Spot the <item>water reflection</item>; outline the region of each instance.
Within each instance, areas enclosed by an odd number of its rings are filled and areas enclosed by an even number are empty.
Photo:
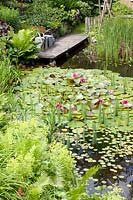
[[[57,64],[61,66],[61,68],[74,68],[72,69],[77,68],[92,69],[99,69],[103,70],[105,65],[105,61],[96,61],[95,57],[93,57],[89,55],[86,55],[88,54],[84,52],[87,50],[82,50],[82,51],[78,53],[74,56],[73,57],[69,57],[69,59],[65,57],[61,60],[59,60],[58,59]],[[133,63],[130,65],[125,65],[127,64],[117,66],[117,67],[111,64],[108,65],[107,69],[112,71],[115,72],[120,73],[121,76],[132,77],[133,77]],[[67,62],[64,62],[65,61]]]

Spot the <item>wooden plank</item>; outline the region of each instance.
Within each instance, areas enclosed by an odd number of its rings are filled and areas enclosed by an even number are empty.
[[[53,46],[46,50],[42,51],[40,51],[38,55],[40,59],[41,58],[48,59],[50,60],[53,60],[66,53],[73,48],[80,44],[84,43],[88,38],[88,36],[84,34],[72,34],[65,36],[58,39]]]

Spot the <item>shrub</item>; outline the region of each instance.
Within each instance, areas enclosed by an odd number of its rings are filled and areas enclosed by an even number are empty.
[[[37,25],[43,26],[49,28],[55,28],[59,27],[61,23],[61,19],[59,13],[57,12],[59,12],[57,8],[53,8],[48,5],[49,4],[44,1],[43,3],[42,0],[35,0],[32,5],[28,8],[25,14],[25,19],[27,23],[33,25],[35,25],[39,26]]]
[[[0,3],[5,6],[10,7],[16,7],[16,5],[17,1],[15,0],[9,1],[11,0],[1,0],[1,2]]]
[[[0,135],[0,147],[1,161],[0,170],[6,175],[5,182],[4,181],[5,187],[0,187],[0,196],[2,199],[2,194],[6,194],[5,197],[10,200],[14,199],[18,199],[18,191],[21,187],[21,193],[24,199],[33,200],[42,200],[46,199],[51,200],[56,199],[60,199],[65,196],[66,191],[74,186],[73,181],[74,175],[72,174],[73,166],[73,160],[70,156],[66,148],[62,145],[58,143],[54,143],[49,146],[47,142],[47,127],[41,127],[34,118],[33,120],[22,122],[12,122],[4,133]],[[11,187],[7,194],[7,184]],[[12,185],[10,185],[10,179],[14,181]],[[0,175],[0,184],[3,180]]]
[[[54,6],[59,7],[62,5],[64,6],[66,11],[76,8],[76,1],[72,0],[55,0],[57,1],[52,0]]]
[[[37,31],[35,31],[28,29],[22,29],[24,30],[20,30],[18,33],[14,33],[7,41],[7,53],[13,63],[17,63],[24,60],[24,61],[29,59],[33,59],[37,57],[36,52],[37,52],[36,43],[34,40],[36,32]]]
[[[18,10],[16,10],[12,8],[12,9],[2,6],[0,6],[0,19],[4,21],[12,27],[13,27],[14,31],[15,31],[19,30],[20,26],[19,14]]]
[[[91,14],[91,7],[88,3],[81,1],[77,1],[76,7],[77,5],[77,7],[80,11],[80,15],[81,19],[84,19],[86,16],[90,16]]]
[[[113,3],[112,10],[113,14],[120,15],[125,15],[132,14],[133,10],[132,12],[132,9],[123,4],[120,3],[120,1],[116,1]]]

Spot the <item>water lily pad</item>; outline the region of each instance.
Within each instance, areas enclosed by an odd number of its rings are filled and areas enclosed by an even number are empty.
[[[84,132],[84,128],[75,128],[77,129],[73,129],[73,133],[75,133],[80,134]]]
[[[74,128],[83,127],[84,125],[84,123],[80,121],[73,121],[75,120],[68,122],[68,124],[70,128]]]

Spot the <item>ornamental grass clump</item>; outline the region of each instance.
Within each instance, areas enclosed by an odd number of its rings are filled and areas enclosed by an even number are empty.
[[[9,58],[6,58],[2,61],[0,61],[0,93],[6,92],[10,90],[9,89],[13,86],[12,85],[18,84],[16,83],[20,82],[20,78],[22,74],[17,68],[12,65]]]
[[[109,64],[111,62],[117,64],[122,62],[123,63],[128,63],[132,62],[133,58],[133,39],[132,35],[133,29],[133,20],[120,17],[114,17],[109,19],[108,19],[103,22],[101,31],[99,33],[97,36],[97,45],[96,43],[97,52],[98,56],[103,59],[103,57],[106,61],[106,64]]]

